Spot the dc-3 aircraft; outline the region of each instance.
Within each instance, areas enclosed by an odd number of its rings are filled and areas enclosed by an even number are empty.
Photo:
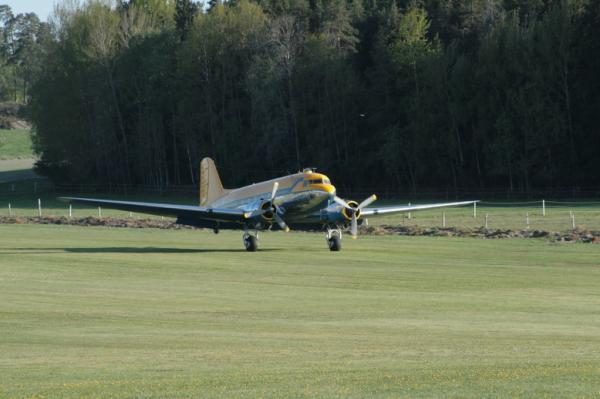
[[[318,173],[309,168],[297,173],[235,189],[224,189],[213,160],[205,157],[200,164],[200,206],[94,199],[90,198],[60,197],[62,201],[158,215],[175,217],[178,224],[210,228],[216,233],[221,229],[244,229],[243,240],[246,250],[255,252],[258,247],[258,233],[263,230],[276,229],[287,231],[291,228],[298,230],[319,230],[326,231],[326,238],[330,251],[337,251],[341,250],[342,229],[349,226],[351,237],[356,238],[361,217],[382,215],[428,209],[471,204],[478,201],[451,202],[409,206],[404,205],[388,206],[377,208],[367,207],[377,199],[375,194],[360,202],[344,200],[336,195],[336,189],[326,175]]]

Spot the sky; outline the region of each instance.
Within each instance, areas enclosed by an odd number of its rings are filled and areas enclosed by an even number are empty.
[[[35,12],[41,20],[46,21],[53,8],[55,0],[0,0],[0,4],[5,4],[9,5],[15,14],[22,13],[31,12]]]

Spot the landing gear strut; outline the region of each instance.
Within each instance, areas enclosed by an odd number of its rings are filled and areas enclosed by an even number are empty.
[[[257,231],[253,234],[247,231],[243,234],[243,239],[244,245],[247,251],[252,252],[253,252],[257,251],[258,247],[258,231]]]
[[[342,242],[341,244],[342,237],[342,233],[340,228],[330,229],[332,228],[327,228],[326,239],[330,251],[340,251],[342,247]]]

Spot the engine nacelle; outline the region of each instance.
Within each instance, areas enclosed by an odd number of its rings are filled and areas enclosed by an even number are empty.
[[[355,201],[347,201],[348,204],[353,210],[343,207],[342,209],[342,213],[344,217],[348,220],[352,220],[352,217],[353,213],[355,214],[357,219],[359,219],[361,211],[357,208],[359,204]]]
[[[269,222],[273,220],[277,211],[277,208],[275,204],[270,200],[266,200],[261,203],[260,208],[261,212],[261,216],[264,220]]]
[[[356,201],[351,201],[347,204],[354,209],[352,210],[341,206],[337,204],[332,204],[326,209],[321,211],[320,216],[321,221],[330,223],[335,224],[345,224],[352,220],[352,213],[354,212],[360,224],[361,211],[358,209],[358,205]]]

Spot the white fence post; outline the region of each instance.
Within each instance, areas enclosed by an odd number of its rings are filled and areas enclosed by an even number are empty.
[[[38,212],[40,218],[42,215],[41,200],[42,199],[38,198]]]
[[[69,204],[69,218],[72,218],[72,204]]]
[[[13,216],[12,215],[11,203],[8,204],[9,216]]]
[[[129,218],[132,218],[132,212],[129,212]]]
[[[528,230],[530,226],[530,224],[529,213],[527,211],[526,216],[526,224]]]
[[[542,216],[545,216],[546,214],[545,200],[542,200]]]
[[[408,212],[408,218],[410,221],[411,217],[411,212]],[[408,204],[409,208],[411,205],[410,201]]]
[[[473,218],[476,219],[477,213],[477,204],[475,201],[473,204]]]
[[[487,212],[485,215],[485,228],[488,229],[488,221],[489,215]]]
[[[442,219],[442,224],[445,229],[446,226],[446,214],[447,213],[443,212]]]
[[[576,228],[575,217],[574,212],[571,211],[570,214],[571,212],[572,227],[574,231]]]
[[[98,208],[98,217],[101,218],[102,218],[102,213],[100,205]]]

